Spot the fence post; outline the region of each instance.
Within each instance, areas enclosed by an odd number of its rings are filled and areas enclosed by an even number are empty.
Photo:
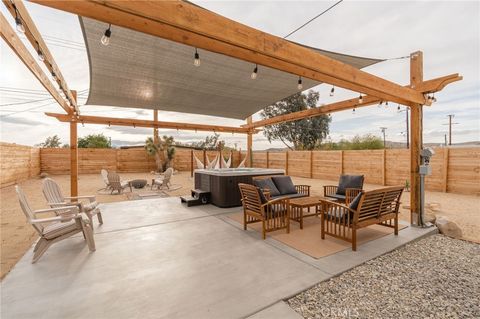
[[[289,161],[288,162],[289,157],[288,155],[289,151],[287,149],[286,153],[285,164],[285,171],[286,175],[288,175],[288,171]]]
[[[266,163],[267,161],[266,166],[268,170],[269,167],[269,151],[267,151],[266,154]]]
[[[310,151],[310,178],[313,178],[313,151]]]
[[[344,173],[344,152],[342,149],[340,152],[340,175],[343,175]]]
[[[386,184],[386,149],[383,149],[382,158],[382,185],[385,186]]]
[[[206,151],[204,148],[203,153],[203,157],[204,169],[206,169],[206,157],[207,159],[206,155]]]
[[[194,151],[192,148],[191,153],[191,158],[190,165],[191,177],[193,177],[193,169],[194,155]]]
[[[448,174],[449,156],[449,148],[445,147],[444,149],[443,168],[443,183],[442,188],[443,192],[447,192],[448,188]]]

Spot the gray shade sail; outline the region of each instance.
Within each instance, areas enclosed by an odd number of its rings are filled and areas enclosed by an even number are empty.
[[[108,46],[102,45],[100,40],[108,25],[102,22],[80,16],[80,21],[87,49],[90,67],[90,91],[86,105],[100,105],[149,109],[208,115],[239,119],[243,119],[272,104],[298,92],[297,86],[298,76],[263,66],[258,66],[258,78],[251,80],[251,74],[255,66],[251,63],[219,54],[203,50],[198,50],[201,62],[199,68],[193,65],[195,48],[132,30],[112,25],[112,35]],[[377,63],[383,60],[357,57],[311,48],[325,55],[358,68],[362,68]],[[308,79],[302,79],[303,91],[321,83]]]

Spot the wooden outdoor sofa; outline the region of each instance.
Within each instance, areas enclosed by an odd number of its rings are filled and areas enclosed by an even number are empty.
[[[267,175],[263,176],[256,176],[252,178],[253,184],[262,190],[267,199],[274,199],[282,197],[294,198],[305,197],[310,196],[310,185],[294,185],[291,180],[290,176],[280,175]]]
[[[322,200],[321,228],[321,238],[325,240],[325,235],[329,235],[338,238],[351,242],[353,251],[356,251],[357,245],[357,230],[375,224],[394,228],[395,235],[398,235],[398,216],[401,196],[404,188],[403,186],[397,186],[395,187],[389,187],[361,193],[351,202],[349,206],[340,203],[327,200]]]

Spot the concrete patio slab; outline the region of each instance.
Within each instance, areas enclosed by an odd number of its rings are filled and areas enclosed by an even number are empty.
[[[285,302],[281,301],[263,310],[262,310],[251,316],[247,318],[250,319],[301,319],[304,318],[290,307]]]
[[[97,252],[89,253],[81,236],[65,240],[51,247],[37,264],[31,266],[32,249],[28,252],[2,282],[1,318],[238,318],[250,315],[265,307],[289,296],[329,277],[327,273],[290,256],[266,243],[250,236],[202,210],[208,208],[183,209],[178,200],[166,199],[157,199],[104,205],[103,210],[105,225],[95,234]]]

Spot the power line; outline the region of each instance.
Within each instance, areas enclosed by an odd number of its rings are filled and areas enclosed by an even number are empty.
[[[0,116],[0,119],[13,115],[29,111],[40,108],[55,104],[57,103],[55,102],[50,102],[48,103],[43,105],[37,106],[24,110],[19,111],[12,113]]]
[[[339,4],[344,0],[340,0],[334,4],[308,21],[302,25],[285,36],[283,38],[285,39],[298,31],[307,25],[321,16]]]

